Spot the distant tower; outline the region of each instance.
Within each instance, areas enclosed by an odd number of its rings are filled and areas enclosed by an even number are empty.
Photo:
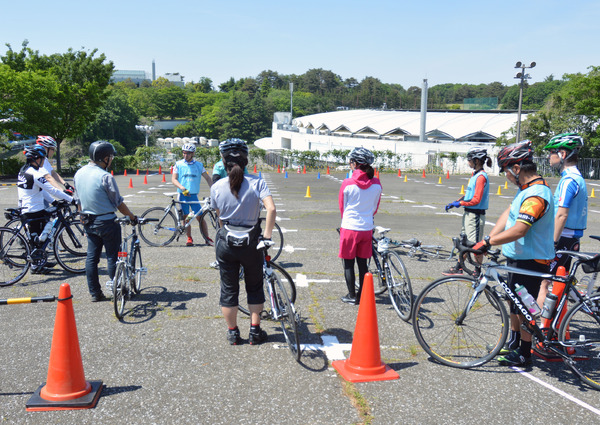
[[[152,81],[155,81],[156,79],[156,72],[155,65],[155,61],[153,58],[152,65]]]

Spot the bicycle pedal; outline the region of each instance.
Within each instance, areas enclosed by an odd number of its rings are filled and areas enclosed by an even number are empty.
[[[136,270],[139,271],[142,275],[146,275],[148,270],[147,271],[147,267],[141,267]]]

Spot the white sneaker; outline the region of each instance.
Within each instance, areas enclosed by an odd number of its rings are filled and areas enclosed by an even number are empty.
[[[107,289],[111,292],[112,292],[113,288],[113,282],[114,281],[110,280],[108,281],[107,281],[105,285]]]
[[[218,270],[219,269],[219,265],[218,261],[216,261],[209,263],[209,265],[210,267]]]

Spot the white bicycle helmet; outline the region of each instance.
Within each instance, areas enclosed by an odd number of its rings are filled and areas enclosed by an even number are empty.
[[[38,137],[37,135],[36,143],[46,148],[51,148],[56,149],[57,145],[56,141],[50,136],[40,135]]]
[[[182,151],[190,152],[194,152],[196,151],[196,147],[195,144],[191,143],[185,143],[182,147]]]

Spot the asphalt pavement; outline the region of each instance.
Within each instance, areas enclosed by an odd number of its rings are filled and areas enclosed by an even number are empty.
[[[0,369],[0,422],[24,424],[60,423],[69,424],[265,424],[466,424],[499,423],[589,424],[600,420],[600,393],[581,384],[561,363],[548,363],[535,359],[533,368],[524,373],[492,363],[472,370],[459,370],[433,363],[420,347],[409,324],[398,318],[386,294],[375,297],[382,360],[399,373],[399,380],[347,384],[331,366],[331,361],[349,356],[358,309],[339,300],[346,293],[342,267],[337,255],[339,218],[338,191],[346,172],[287,174],[264,170],[260,172],[272,190],[285,240],[279,264],[286,268],[298,286],[297,307],[301,316],[300,339],[305,348],[299,363],[292,358],[276,322],[262,322],[269,335],[268,343],[258,346],[247,345],[248,319],[240,314],[240,327],[245,344],[230,347],[226,341],[226,328],[218,303],[220,274],[208,265],[214,258],[214,249],[202,244],[197,225],[194,229],[195,246],[186,248],[184,237],[166,247],[141,246],[144,264],[148,269],[141,294],[126,304],[130,309],[121,322],[115,318],[111,302],[91,303],[84,275],[72,275],[56,266],[48,276],[29,275],[13,286],[0,288],[0,298],[58,295],[59,284],[70,283],[78,335],[86,380],[102,380],[105,386],[95,409],[46,412],[27,412],[24,405],[46,378],[57,303],[0,305],[2,365]],[[443,206],[460,197],[459,192],[470,176],[432,176],[381,174],[383,196],[375,224],[391,228],[390,236],[395,239],[419,238],[422,242],[451,247],[451,238],[460,232],[462,211],[443,212]],[[116,176],[127,205],[138,215],[152,206],[166,206],[174,187],[155,173],[144,179],[144,175]],[[409,258],[402,249],[398,250],[409,271],[415,295],[451,265],[450,261]],[[509,204],[517,189],[504,187],[504,177],[492,177],[486,233]],[[600,234],[600,202],[590,197],[588,234]],[[15,186],[1,186],[0,207],[16,206],[17,196]],[[598,251],[599,244],[585,236],[581,251]],[[108,280],[103,260],[101,282]],[[589,180],[588,193],[599,186]],[[203,181],[200,196],[209,195]],[[549,179],[553,189],[558,179]]]

